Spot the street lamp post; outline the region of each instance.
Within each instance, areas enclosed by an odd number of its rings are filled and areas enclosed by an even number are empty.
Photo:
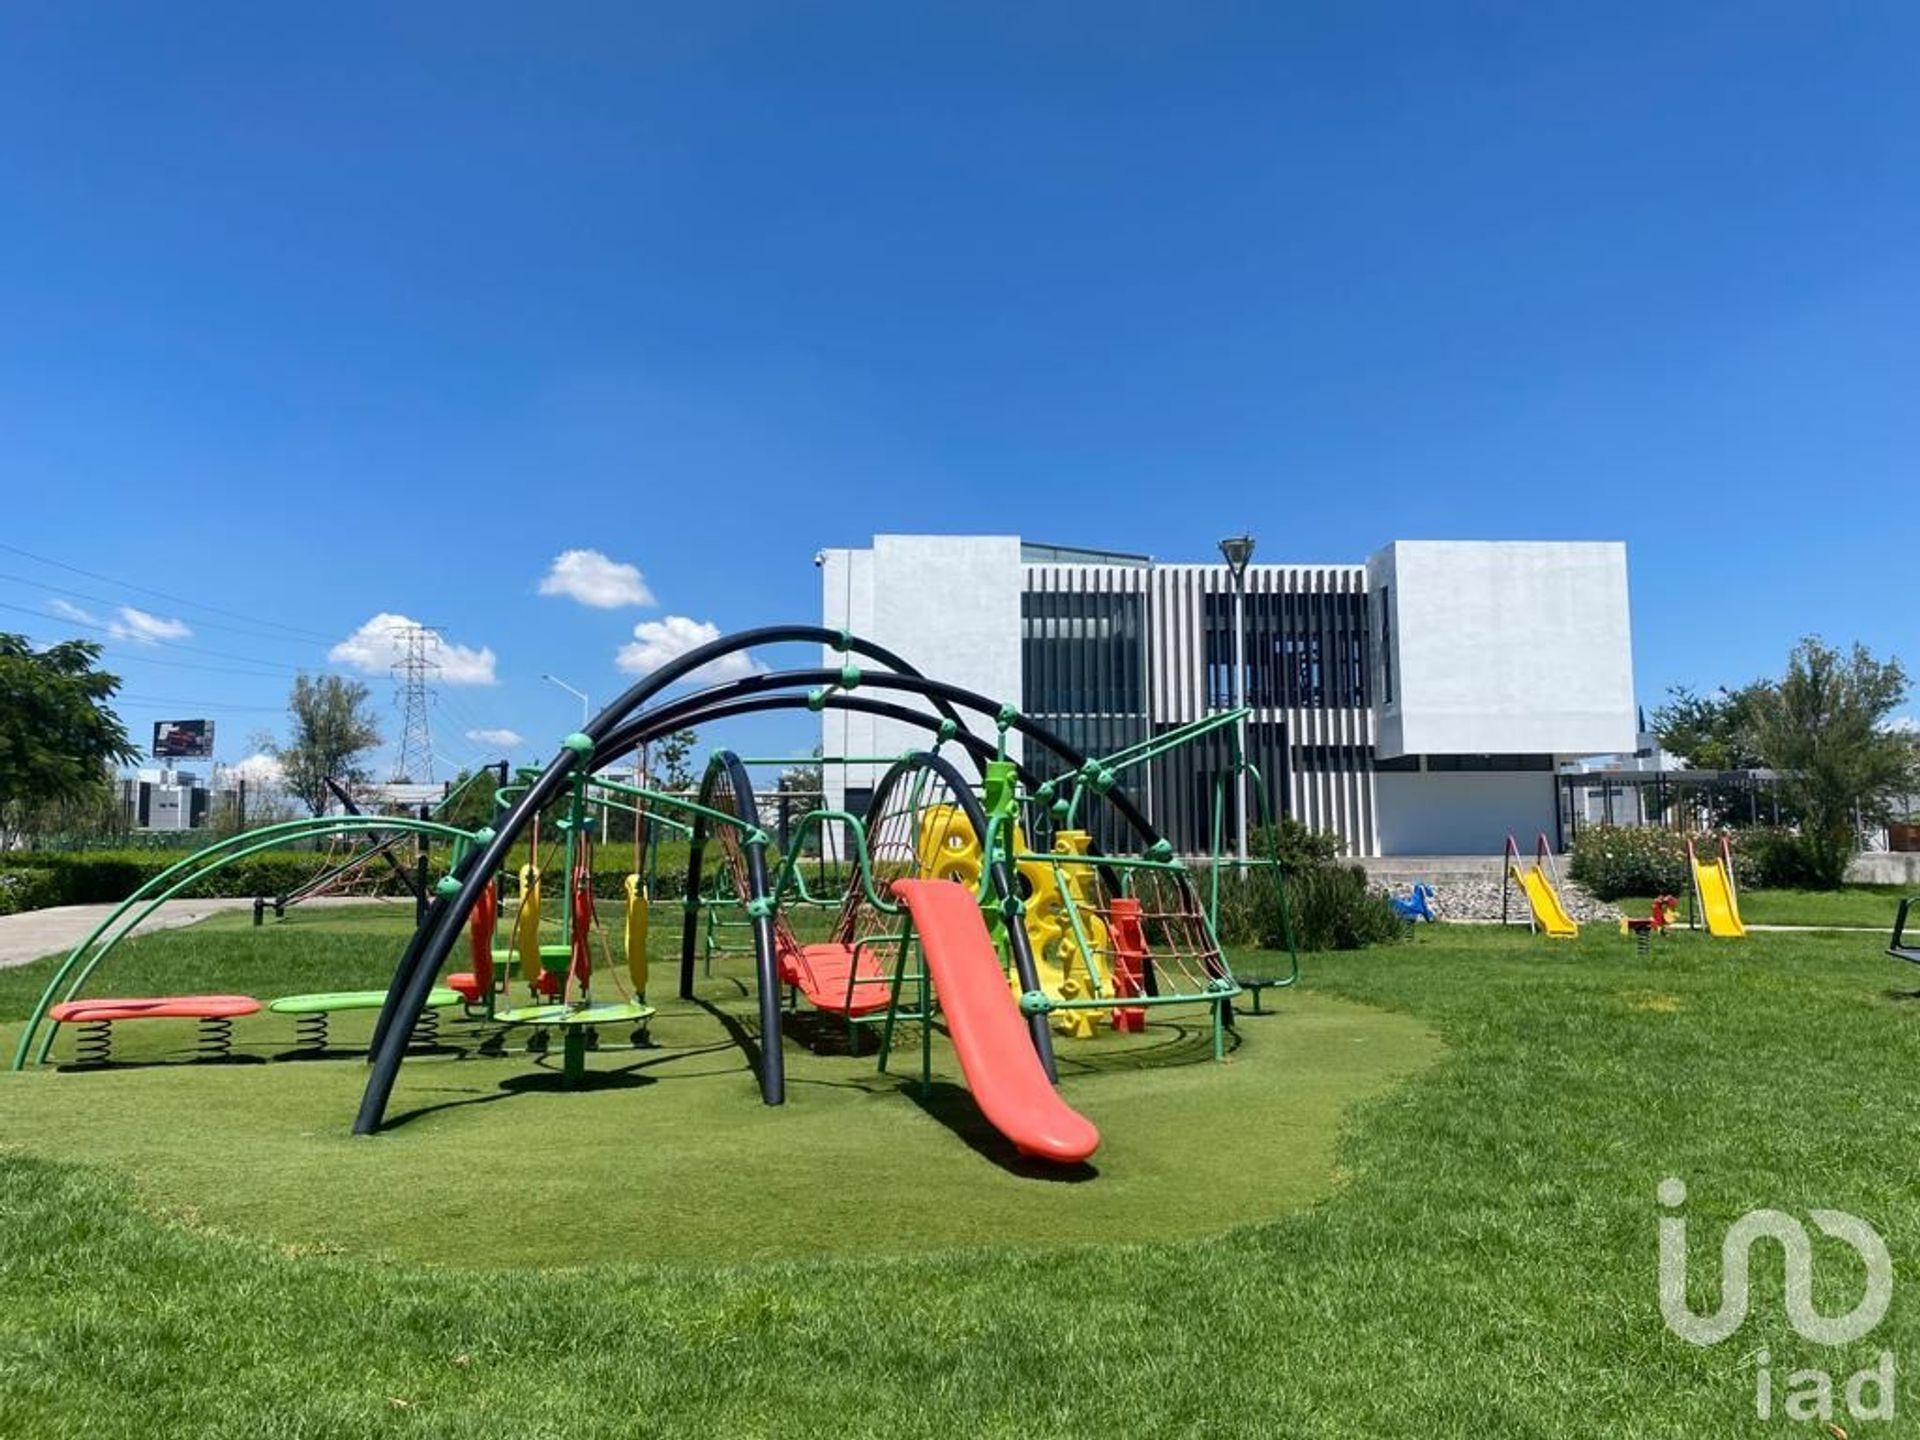
[[[584,729],[590,718],[590,701],[587,693],[550,674],[543,673],[541,677],[578,698],[582,706],[582,728]]]
[[[1246,711],[1246,678],[1244,610],[1245,574],[1255,549],[1255,539],[1248,533],[1221,539],[1219,549],[1230,571],[1234,584],[1234,644],[1235,706],[1241,712],[1236,727],[1239,765],[1236,770],[1236,849],[1238,861],[1243,865],[1248,861],[1248,806],[1249,794],[1247,782],[1248,730]]]

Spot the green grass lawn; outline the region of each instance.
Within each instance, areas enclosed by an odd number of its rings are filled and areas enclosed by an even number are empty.
[[[1655,1185],[1682,1176],[1704,1257],[1728,1221],[1753,1206],[1854,1211],[1886,1235],[1904,1284],[1920,1233],[1912,1091],[1920,1070],[1920,977],[1880,957],[1872,937],[1839,934],[1663,939],[1650,960],[1599,926],[1565,945],[1492,929],[1444,926],[1400,947],[1308,960],[1308,981],[1269,1018],[1246,1017],[1231,1063],[1216,1066],[1179,1030],[1069,1058],[1063,1092],[1103,1127],[1097,1175],[1066,1182],[1021,1174],[968,1121],[957,1095],[925,1110],[858,1060],[788,1047],[795,1093],[784,1113],[758,1106],[737,1051],[701,1045],[702,1012],[662,1016],[662,1051],[600,1053],[601,1087],[554,1094],[529,1059],[409,1061],[395,1109],[414,1118],[372,1142],[344,1139],[360,1066],[350,1060],[0,1077],[0,1436],[1256,1435],[1429,1437],[1822,1434],[1812,1424],[1754,1421],[1751,1351],[1765,1343],[1781,1376],[1804,1362],[1845,1374],[1886,1348],[1920,1365],[1920,1308],[1898,1290],[1888,1320],[1860,1345],[1829,1353],[1798,1341],[1781,1318],[1778,1264],[1757,1255],[1754,1320],[1721,1348],[1698,1350],[1665,1334],[1656,1307]],[[265,993],[381,978],[387,955],[324,974],[317,947],[382,939],[376,922],[327,919],[276,935],[209,929],[142,941],[121,972]],[[1852,1305],[1858,1272],[1823,1250],[1814,1299],[1829,1314]],[[19,1016],[32,977],[0,977],[0,1017]],[[1711,1257],[1693,1275],[1698,1309],[1718,1282]]]
[[[1850,885],[1836,891],[1789,889],[1744,889],[1737,898],[1742,920],[1747,923],[1810,926],[1870,927],[1890,933],[1899,900],[1912,892],[1908,887],[1877,885]],[[1650,912],[1650,896],[1618,901],[1624,913],[1644,916]],[[1681,897],[1684,918],[1686,897]]]

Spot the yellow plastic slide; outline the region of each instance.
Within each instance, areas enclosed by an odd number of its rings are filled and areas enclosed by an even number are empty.
[[[1723,938],[1744,938],[1747,932],[1739,914],[1737,900],[1724,859],[1718,858],[1703,862],[1696,858],[1694,864],[1695,882],[1708,932],[1711,936]]]
[[[1551,880],[1541,865],[1524,866],[1514,863],[1510,868],[1515,879],[1522,885],[1530,904],[1535,925],[1543,933],[1555,938],[1572,938],[1578,935],[1579,927],[1566,910]]]

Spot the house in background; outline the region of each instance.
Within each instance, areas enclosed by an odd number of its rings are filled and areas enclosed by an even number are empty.
[[[1015,536],[877,535],[867,547],[822,550],[823,623],[880,642],[928,674],[1014,704],[1085,754],[1106,754],[1245,701],[1252,710],[1247,744],[1273,812],[1340,834],[1354,856],[1497,853],[1507,833],[1561,835],[1556,770],[1581,756],[1634,749],[1636,736],[1625,547],[1619,542],[1391,542],[1359,564],[1245,564],[1239,586],[1228,563],[1161,563],[1142,555],[1029,543]],[[1218,733],[1147,767],[1128,782],[1179,851],[1208,850],[1216,783],[1230,762],[1230,737]],[[925,744],[924,732],[882,717],[823,711],[821,745],[826,756],[886,756]],[[882,767],[870,763],[825,767],[827,803],[860,810]],[[1051,757],[1022,756],[1044,776]]]

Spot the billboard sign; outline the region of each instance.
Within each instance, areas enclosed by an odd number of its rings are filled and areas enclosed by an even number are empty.
[[[151,756],[157,759],[211,760],[214,753],[214,723],[208,719],[154,722]]]

